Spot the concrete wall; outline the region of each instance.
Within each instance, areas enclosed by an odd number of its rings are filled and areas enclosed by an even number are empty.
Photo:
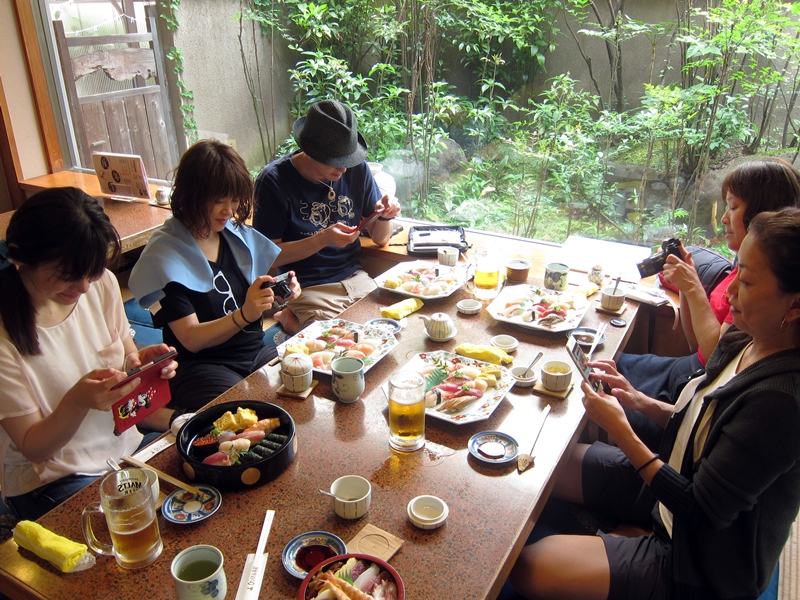
[[[265,165],[265,159],[257,120],[244,72],[239,41],[239,22],[233,18],[240,5],[235,3],[212,0],[196,0],[181,4],[179,18],[182,26],[174,37],[174,44],[183,51],[185,67],[184,83],[194,92],[195,117],[201,138],[214,138],[232,143],[251,169]],[[254,81],[260,80],[258,99],[261,104],[261,126],[266,135],[275,131],[278,146],[289,134],[290,128],[289,105],[292,95],[286,71],[288,67],[280,49],[275,59],[274,78],[270,78],[270,46],[257,27],[254,34],[252,23],[244,21],[242,36],[248,68]],[[271,150],[266,142],[268,155]]]
[[[665,59],[672,58],[673,69],[668,75],[667,81],[674,81],[679,75],[679,66],[676,55],[668,58],[663,41],[656,55],[656,69],[651,82],[649,73],[652,51],[651,42],[644,36],[638,36],[623,43],[621,57],[623,72],[623,85],[628,106],[639,106],[645,83],[659,83],[659,71],[664,65]],[[597,93],[591,81],[588,67],[579,53],[574,39],[568,28],[566,16],[563,11],[558,17],[557,26],[560,32],[555,38],[556,48],[546,59],[547,74],[536,78],[533,92],[547,88],[546,79],[568,72],[572,78],[581,82],[583,89]],[[578,32],[583,26],[570,20],[570,25],[585,53],[591,59],[593,73],[600,86],[604,102],[616,100],[609,91],[610,81],[610,66],[604,42],[600,39],[587,36]],[[675,0],[627,0],[624,13],[633,19],[649,23],[656,23],[677,20]],[[608,21],[607,3],[597,2],[598,7],[603,13],[604,24]]]

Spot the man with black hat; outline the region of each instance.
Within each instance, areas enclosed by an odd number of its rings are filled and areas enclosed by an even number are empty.
[[[280,272],[294,271],[303,289],[302,294],[274,316],[288,333],[295,334],[311,322],[332,318],[374,289],[376,284],[361,268],[359,260],[360,246],[358,225],[366,217],[380,213],[367,227],[371,239],[380,246],[387,245],[393,228],[390,221],[401,212],[396,198],[381,193],[365,161],[367,150],[363,137],[358,133],[354,115],[348,105],[327,99],[311,106],[306,117],[298,119],[293,126],[293,135],[300,149],[268,164],[256,178],[254,227],[280,247],[281,252],[274,264]]]

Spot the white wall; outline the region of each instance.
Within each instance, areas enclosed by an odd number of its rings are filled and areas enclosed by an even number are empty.
[[[2,78],[17,147],[23,179],[30,178],[47,173],[48,166],[41,138],[36,115],[34,101],[27,73],[26,63],[18,28],[16,15],[11,0],[3,0],[0,4],[0,74]]]

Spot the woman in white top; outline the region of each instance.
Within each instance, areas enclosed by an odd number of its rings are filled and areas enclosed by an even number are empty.
[[[0,240],[0,459],[0,484],[6,502],[20,519],[36,519],[107,471],[106,460],[135,452],[144,438],[134,427],[115,437],[111,406],[138,386],[139,378],[115,390],[111,389],[126,377],[126,372],[170,350],[164,343],[137,350],[131,337],[117,281],[105,265],[122,250],[118,235],[97,201],[77,188],[50,189],[31,197],[11,218],[5,240]],[[150,427],[165,426],[169,413],[159,411],[148,416]],[[161,370],[161,378],[173,378],[177,365],[174,361]]]

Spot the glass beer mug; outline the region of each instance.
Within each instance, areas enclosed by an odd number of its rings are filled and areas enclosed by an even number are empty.
[[[421,374],[415,371],[400,371],[390,377],[388,386],[389,390],[388,398],[389,402],[389,427],[390,431],[389,442],[390,446],[396,450],[408,452],[420,449],[425,445],[425,379]]]
[[[100,485],[100,502],[91,503],[84,508],[82,516],[84,535],[90,548],[99,555],[113,555],[120,567],[132,569],[147,566],[159,557],[163,549],[163,543],[160,536],[155,505],[146,474],[143,470],[131,468],[112,472],[105,476]],[[92,529],[91,517],[92,513],[103,513],[113,544],[105,544],[97,540]]]
[[[489,301],[494,299],[499,293],[503,287],[505,278],[501,268],[501,262],[493,255],[485,250],[478,250],[475,263],[470,269],[474,274],[469,282],[468,289],[476,299]]]

